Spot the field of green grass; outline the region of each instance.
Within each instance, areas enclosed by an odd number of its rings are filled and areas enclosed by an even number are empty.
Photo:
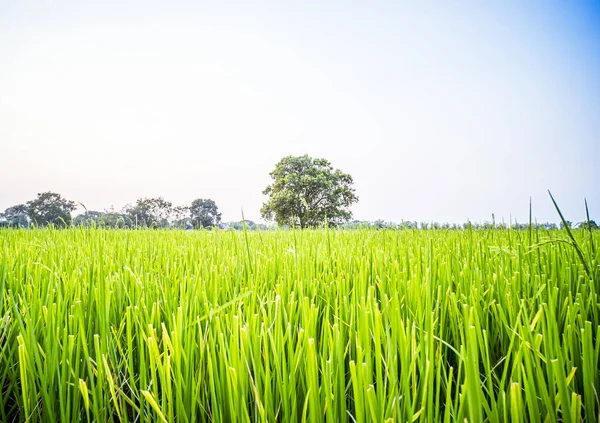
[[[214,231],[120,231],[93,229],[45,230],[0,230],[0,421],[97,421],[178,422],[331,421],[466,421],[599,421],[600,354],[600,232],[572,231],[576,245],[566,231],[416,231],[330,230],[250,232]]]

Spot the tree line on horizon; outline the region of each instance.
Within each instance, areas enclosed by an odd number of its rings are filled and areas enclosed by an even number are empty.
[[[190,229],[211,228],[243,230],[244,226],[249,230],[265,230],[277,228],[278,225],[268,225],[247,220],[223,222],[217,204],[212,199],[196,199],[188,206],[176,206],[162,197],[138,199],[134,204],[128,204],[119,211],[113,208],[102,211],[87,210],[73,217],[72,213],[77,207],[77,202],[68,200],[55,192],[45,192],[37,195],[36,199],[9,207],[0,216],[0,227],[24,228],[33,226],[38,227],[52,226],[58,228],[86,226],[120,229],[153,228],[158,229]],[[337,226],[343,229],[384,229],[459,230],[513,229],[524,230],[529,228],[529,223],[466,222],[461,224],[451,223],[404,221],[400,223],[378,219],[374,221],[358,220],[347,221]],[[564,228],[564,224],[546,223],[532,223],[532,228],[551,230]],[[586,228],[587,222],[574,223],[567,221],[569,227]],[[599,229],[595,221],[590,220],[591,229]],[[282,229],[290,229],[290,224],[279,225]]]
[[[193,229],[215,227],[221,225],[221,215],[215,202],[210,199],[196,199],[188,206],[176,206],[162,197],[150,198],[140,198],[133,204],[128,204],[118,211],[113,208],[103,211],[86,210],[73,218],[72,213],[77,207],[77,202],[69,200],[54,192],[38,193],[36,198],[25,203],[9,207],[0,216],[0,225],[14,227],[27,227],[33,225],[37,227],[52,226],[59,228],[74,226],[94,226],[112,228],[181,228]]]
[[[428,229],[451,230],[504,228],[522,229],[529,228],[529,224],[489,222],[480,223],[470,222],[459,224],[407,221],[397,223],[378,220],[373,222],[352,220],[351,205],[358,201],[353,185],[353,177],[333,167],[327,159],[315,159],[305,156],[286,156],[278,162],[270,175],[272,182],[263,192],[268,198],[261,208],[261,217],[275,225],[267,225],[246,220],[237,222],[221,222],[221,215],[215,202],[211,199],[197,198],[190,205],[176,206],[162,197],[140,198],[133,204],[129,204],[119,211],[112,208],[103,212],[86,210],[73,218],[72,214],[80,203],[66,199],[57,193],[48,191],[38,194],[36,198],[25,203],[12,206],[0,214],[0,227],[39,227],[52,226],[58,228],[77,226],[91,226],[111,228],[150,228],[193,229],[207,228],[236,229],[269,229],[274,227],[289,228],[339,227],[349,229],[364,228],[387,229]],[[559,229],[565,226],[597,229],[598,225],[592,220],[576,224],[562,219],[561,224],[549,223],[532,224],[535,228]]]

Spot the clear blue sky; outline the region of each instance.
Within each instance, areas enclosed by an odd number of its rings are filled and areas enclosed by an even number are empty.
[[[584,218],[583,197],[587,197],[594,218],[600,214],[600,1],[546,0],[343,2],[288,2],[0,1],[0,209],[32,199],[39,191],[54,190],[93,209],[119,208],[141,196],[163,196],[176,204],[188,204],[195,198],[213,198],[227,220],[239,220],[242,206],[246,217],[257,220],[269,174],[281,156],[306,154],[325,158],[353,176],[360,201],[353,209],[356,219],[373,219],[463,222],[467,220],[527,219],[529,196],[533,197],[534,213],[540,221],[558,221],[545,189],[551,189],[570,220],[578,221]]]

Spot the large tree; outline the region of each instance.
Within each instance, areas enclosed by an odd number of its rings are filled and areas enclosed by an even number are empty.
[[[71,213],[76,207],[76,203],[63,198],[60,194],[51,192],[38,193],[37,198],[26,203],[27,213],[30,219],[38,226],[45,226],[51,224],[57,227],[61,227],[70,225],[71,219]]]
[[[216,203],[210,199],[195,199],[192,203],[189,209],[193,227],[196,228],[204,227],[204,228],[217,226],[221,220],[221,213],[219,213]]]
[[[330,162],[325,159],[314,159],[305,155],[297,157],[289,156],[282,159],[270,174],[273,181],[262,193],[270,197],[261,209],[262,216],[267,220],[273,220],[279,225],[294,225],[302,228],[319,226],[326,223],[330,226],[336,226],[349,220],[352,216],[350,206],[358,200],[353,187],[353,180],[350,175],[333,168]]]

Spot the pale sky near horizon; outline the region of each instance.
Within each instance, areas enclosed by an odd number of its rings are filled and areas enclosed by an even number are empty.
[[[95,210],[122,207],[140,197],[161,196],[179,206],[198,198],[215,199],[226,221],[241,219],[241,207],[247,219],[258,220],[270,171],[283,156],[308,154],[329,159],[335,167],[352,175],[360,201],[352,208],[355,219],[460,222],[510,219],[527,221],[530,195],[537,221],[559,221],[546,191],[550,188],[569,220],[581,221],[584,217],[583,197],[587,198],[593,218],[600,218],[600,0],[441,0],[382,2],[286,2],[16,1],[0,0],[0,209],[32,199],[39,192],[52,190]]]

